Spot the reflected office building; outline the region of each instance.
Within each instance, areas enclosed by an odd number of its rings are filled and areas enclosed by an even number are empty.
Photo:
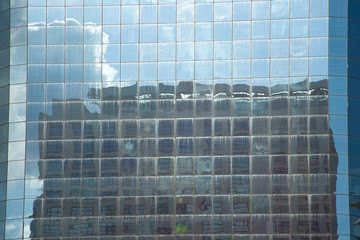
[[[34,239],[39,240],[293,240],[360,240],[360,96],[360,2],[355,0],[112,0],[0,0],[0,240]]]

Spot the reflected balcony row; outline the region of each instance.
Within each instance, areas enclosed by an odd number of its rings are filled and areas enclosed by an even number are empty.
[[[115,100],[149,100],[172,99],[176,98],[178,100],[185,99],[216,98],[268,97],[293,96],[324,95],[328,95],[328,79],[311,78],[310,80],[302,78],[271,78],[272,79],[265,78],[263,79],[252,79],[251,84],[249,79],[206,80],[186,81],[178,81],[161,82],[152,81],[146,82],[139,82],[133,81],[129,82],[95,83],[47,83],[29,84],[27,88],[28,94],[27,101],[31,102],[48,101],[78,101],[82,100],[89,101],[95,101],[100,100],[104,101]]]
[[[202,215],[245,214],[271,214],[276,215],[281,214],[284,216],[302,214],[348,214],[350,213],[341,211],[342,200],[348,200],[346,195],[320,195],[312,194],[310,195],[243,195],[223,196],[219,195],[209,196],[179,196],[175,197],[171,196],[145,197],[122,197],[118,198],[114,197],[90,198],[48,199],[25,199],[24,204],[22,200],[11,200],[6,203],[7,207],[6,215],[8,219],[22,218],[23,214],[25,218],[46,218],[69,217],[108,216],[165,215],[191,215],[195,214]]]
[[[70,141],[53,141],[41,142],[28,141],[26,145],[26,159],[43,159],[82,158],[131,157],[182,156],[190,156],[233,155],[251,155],[286,154],[337,154],[337,149],[332,137],[325,135],[314,135],[308,136],[295,136],[251,137],[227,137],[205,138],[177,138],[141,139],[132,138],[126,139],[121,139]],[[15,157],[21,156],[21,152],[11,155],[10,160],[20,160]],[[338,151],[345,151],[341,143]],[[340,136],[336,140],[346,140],[344,137]],[[17,145],[14,142],[13,146]]]
[[[318,115],[316,116],[277,117],[227,118],[216,118],[212,119],[208,118],[186,119],[135,120],[95,121],[73,121],[65,122],[61,121],[41,122],[29,122],[26,124],[27,140],[51,140],[74,139],[96,139],[100,138],[104,139],[115,138],[131,138],[180,137],[233,136],[286,135],[329,134],[331,129],[329,129],[329,117],[325,115]],[[333,118],[340,121],[344,117],[331,116],[331,121]]]
[[[134,177],[110,178],[93,178],[61,179],[47,179],[43,180],[35,179],[24,180],[8,181],[7,186],[8,186],[7,199],[12,199],[23,198],[25,193],[25,198],[42,198],[81,197],[134,196],[175,195],[211,194],[215,195],[234,194],[325,194],[333,193],[348,194],[349,187],[345,185],[349,180],[346,175],[313,174],[311,175],[275,175],[271,176],[265,175],[257,175],[249,176],[245,175],[223,176],[204,176],[190,177],[186,176],[176,177],[157,177],[138,178]],[[354,177],[350,187],[350,191],[355,193],[357,186]],[[18,187],[17,191],[9,187]]]
[[[175,118],[214,117],[262,116],[306,115],[310,114],[312,115],[329,114],[329,98],[326,96],[311,96],[310,98],[306,97],[285,98],[287,97],[267,98],[221,99],[213,100],[162,100],[158,101],[154,100],[138,101],[99,101],[77,102],[63,102],[27,103],[27,121],[40,121],[45,120],[49,121],[60,120],[98,120],[102,119],[106,120],[117,119],[130,119],[139,118],[143,119],[156,118]],[[338,108],[338,105],[348,100],[344,97],[330,97],[330,101],[338,101],[339,104],[335,105],[330,109],[333,114],[346,115],[346,110]],[[25,110],[19,114],[24,115],[26,111]]]
[[[311,215],[311,218],[307,215],[292,216],[292,217],[282,215],[276,216],[261,215],[241,216],[224,215],[222,216],[201,216],[153,217],[122,217],[116,218],[112,217],[102,218],[100,223],[98,218],[82,218],[81,220],[76,218],[60,219],[29,220],[31,227],[33,237],[40,236],[57,237],[66,236],[121,235],[150,235],[193,234],[290,234],[290,228],[292,233],[297,234],[336,234],[340,233],[345,234],[349,234],[348,230],[344,232],[338,229],[338,221],[343,220],[349,220],[348,215],[342,218],[335,215]]]
[[[95,177],[120,177],[137,176],[141,177],[150,176],[171,176],[175,175],[179,176],[190,175],[240,175],[257,174],[261,175],[270,174],[324,174],[328,173],[335,174],[343,174],[347,172],[347,167],[338,165],[344,160],[339,160],[338,155],[310,155],[309,157],[305,155],[291,156],[277,155],[279,156],[252,156],[251,158],[247,156],[241,157],[188,157],[168,158],[134,158],[92,159],[74,160],[76,159],[56,160],[27,160],[25,165],[23,161],[14,161],[8,162],[8,180],[23,179],[25,174],[25,178],[56,178]],[[20,171],[15,172],[16,169]]]

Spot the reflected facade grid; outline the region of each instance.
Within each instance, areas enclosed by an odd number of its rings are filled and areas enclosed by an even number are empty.
[[[360,238],[360,166],[359,153],[360,121],[359,80],[360,2],[352,0],[0,0],[0,239],[170,240],[354,240]]]

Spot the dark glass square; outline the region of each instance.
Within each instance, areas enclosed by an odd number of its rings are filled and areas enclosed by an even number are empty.
[[[175,181],[174,177],[158,177],[157,180],[157,195],[170,195],[175,193]]]
[[[118,193],[122,196],[136,196],[137,194],[137,181],[138,179],[134,177],[128,177],[126,178],[120,178],[120,183],[119,187],[120,189],[120,193]]]
[[[138,199],[138,214],[141,215],[154,215],[155,213],[155,197],[141,197],[139,198]]]
[[[268,135],[269,133],[269,118],[267,117],[253,117],[255,118],[251,118],[252,122],[251,127],[251,134],[254,135]]]
[[[250,180],[249,176],[232,176],[232,193],[235,194],[248,194],[250,191]]]
[[[119,193],[119,179],[117,178],[101,178],[101,196],[117,196]]]
[[[255,234],[269,234],[271,231],[270,224],[271,226],[270,215],[260,214],[257,215],[253,215],[251,216],[252,226],[252,233]]]
[[[157,197],[157,214],[174,214],[174,197]]]
[[[250,131],[249,122],[249,118],[234,118],[233,120],[232,131],[232,135],[235,136],[248,136]]]
[[[288,214],[289,212],[289,208],[290,206],[289,201],[289,197],[286,195],[273,195],[271,200],[272,208],[272,213],[275,214]]]
[[[177,137],[178,136],[184,137],[193,136],[194,132],[194,123],[193,119],[179,119],[181,120],[177,120],[176,133]]]
[[[271,135],[284,135],[288,134],[288,118],[286,117],[272,117],[271,120]]]
[[[177,158],[177,163],[176,174],[179,175],[193,175],[193,158],[191,157],[187,157],[183,158]]]
[[[156,118],[157,114],[157,101],[151,100],[142,100],[140,101],[139,102],[139,117],[143,119],[154,118]]]
[[[172,158],[158,158],[157,169],[157,174],[160,176],[166,176],[173,175],[174,173],[174,159]]]
[[[99,160],[91,159],[83,159],[82,162],[82,176],[85,177],[98,177],[99,175]]]
[[[49,161],[45,161],[45,177],[48,178],[62,178],[63,176],[63,162],[60,160],[47,160]]]
[[[212,212],[212,198],[209,196],[199,196],[195,198],[195,214],[211,214]]]
[[[98,216],[99,214],[99,199],[95,198],[83,198],[81,202],[82,202],[81,209],[81,216]]]
[[[158,136],[161,137],[170,137],[174,136],[174,131],[175,127],[174,124],[174,120],[159,120],[158,125]]]
[[[62,139],[63,137],[63,123],[61,122],[48,122],[46,126],[46,132],[45,130],[46,138],[47,140]]]
[[[185,215],[181,216],[177,216],[176,219],[176,233],[180,235],[175,236],[177,240],[188,240],[193,238],[188,236],[190,235],[181,236],[180,234],[189,234],[193,233],[193,216],[190,216]]]
[[[280,97],[276,98],[271,98],[271,114],[272,116],[279,115],[288,115],[288,111],[289,111],[288,107],[289,103],[288,98],[283,97]]]
[[[230,176],[217,176],[213,177],[214,184],[213,182],[214,191],[214,194],[218,195],[219,194],[230,194],[231,192],[231,180]]]
[[[196,119],[195,122],[195,136],[211,136],[212,134],[212,123],[211,119]]]
[[[251,160],[251,173],[254,174],[268,174],[269,172],[269,157],[265,156],[253,156]]]
[[[248,98],[241,98],[239,99],[233,99],[232,102],[232,116],[250,116],[250,99]]]
[[[174,156],[174,139],[165,139],[163,138],[158,140],[158,156]]]
[[[102,216],[114,216],[118,215],[118,207],[119,207],[118,203],[117,198],[101,198],[101,202],[100,213]]]
[[[119,130],[118,121],[102,121],[102,138],[117,138],[119,135]]]
[[[271,139],[271,154],[288,154],[289,152],[289,140],[288,136],[272,136]]]
[[[123,139],[119,141],[120,143],[120,149],[119,147],[120,152],[120,156],[123,157],[134,157],[138,156],[138,143],[137,139]]]
[[[68,139],[76,139],[81,138],[82,134],[82,126],[81,122],[66,122],[65,125],[65,138]]]
[[[128,197],[124,198],[120,198],[120,207],[119,209],[121,217],[123,215],[136,215],[137,213],[137,205],[136,198],[134,197]]]
[[[291,205],[291,213],[295,214],[304,213],[308,213],[309,211],[309,203],[308,196],[306,195],[291,195],[290,201]]]
[[[290,220],[289,215],[274,215],[272,219],[273,233],[280,234],[289,234],[290,232]],[[289,238],[279,237],[279,238],[274,236],[273,239],[273,240],[277,239],[282,240],[290,239]]]
[[[215,215],[213,218],[214,235],[215,234],[228,234],[232,233],[232,225],[231,227],[232,221],[232,216],[230,215]],[[214,239],[222,240],[231,239],[231,237],[229,238],[223,238],[219,236]]]
[[[196,117],[210,117],[212,116],[213,108],[213,101],[208,99],[200,99],[196,100]]]
[[[109,102],[103,101],[101,105],[102,105],[102,109],[101,111],[102,115],[102,119],[117,119],[119,118],[119,114],[120,104],[118,101],[113,101]],[[73,113],[75,111],[74,109]]]
[[[217,117],[224,117],[231,116],[231,100],[229,99],[215,99],[214,102],[214,116]]]
[[[230,157],[215,157],[214,160],[214,174],[217,175],[228,175],[232,172],[230,172],[231,166],[231,161]]]
[[[219,118],[215,118],[214,121],[214,130],[213,132],[214,136],[230,136],[231,134],[231,124],[230,119],[227,118],[223,119]]]
[[[252,208],[251,212],[254,214],[265,214],[270,212],[270,200],[268,195],[254,195],[251,197],[252,205],[251,203]]]
[[[271,193],[274,194],[288,194],[289,192],[289,180],[287,175],[272,175],[271,178]]]
[[[236,214],[246,214],[250,213],[250,201],[249,196],[244,196],[238,195],[240,196],[233,196],[233,213]]]
[[[328,195],[309,195],[311,196],[310,201],[310,209],[312,214],[329,214],[330,210],[330,199]]]
[[[249,157],[232,157],[232,174],[249,174]]]
[[[175,116],[175,101],[173,100],[158,100],[158,118],[171,118]]]
[[[139,139],[139,151],[138,155],[141,157],[155,157],[156,155],[156,139]]]
[[[292,233],[294,234],[308,234],[310,231],[309,216],[307,215],[293,215],[291,219],[291,225]],[[295,238],[298,240],[302,240],[303,238],[306,240],[310,239],[305,237],[307,236],[305,236],[301,238]],[[295,236],[297,235],[293,235]]]
[[[232,212],[231,196],[214,196],[213,199],[213,213],[216,214],[231,214]]]
[[[101,156],[104,157],[117,157],[119,154],[119,144],[118,140],[112,139],[110,140],[102,140]]]
[[[96,121],[85,121],[83,125],[83,134],[84,138],[88,138],[91,139],[96,138],[100,138],[100,123]]]
[[[309,161],[310,173],[329,173],[329,166],[328,155],[310,155]]]
[[[180,118],[190,118],[194,116],[194,100],[177,100],[176,103],[176,116]]]
[[[250,152],[250,138],[248,137],[236,137],[232,138],[232,154],[235,155],[248,155]]]
[[[140,126],[139,133],[139,137],[156,137],[156,121],[154,120],[140,120]]]
[[[329,121],[328,116],[310,116],[310,125],[309,130],[310,128],[310,134],[328,134],[329,132]]]
[[[138,175],[141,176],[155,176],[156,167],[155,158],[140,158],[138,162],[139,167],[138,168]]]
[[[252,193],[255,194],[268,194],[270,191],[270,179],[268,175],[253,175],[252,177],[251,175],[252,181]]]
[[[188,194],[193,194],[194,192],[194,178],[192,177],[176,177],[176,193],[177,195]]]
[[[286,156],[272,156],[271,159],[271,172],[274,174],[288,174],[288,157]]]
[[[176,139],[176,143],[177,155],[180,156],[186,156],[193,155],[194,149],[194,143],[193,138],[178,138]]]
[[[101,175],[102,177],[106,177],[119,176],[119,163],[118,159],[102,159],[101,162]]]
[[[156,179],[152,177],[149,177],[145,178],[140,178],[138,179],[139,183],[139,191],[138,195],[155,195],[156,191]]]
[[[193,197],[177,197],[176,200],[176,214],[193,214],[193,208],[194,210],[193,201]]]
[[[197,156],[212,155],[212,138],[195,138],[195,155]]]
[[[201,216],[195,215],[194,218],[194,229],[196,234],[211,234],[213,231],[212,218],[209,216]]]
[[[122,101],[121,104],[121,109],[120,118],[123,119],[133,119],[138,117],[138,101]]]
[[[137,137],[138,133],[138,122],[135,120],[124,120],[120,121],[120,137],[125,138]]]
[[[214,155],[230,155],[231,153],[231,138],[229,137],[215,137],[217,138],[213,138],[213,151]]]

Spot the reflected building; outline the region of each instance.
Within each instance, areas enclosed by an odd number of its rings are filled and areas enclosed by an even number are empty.
[[[43,239],[202,240],[348,240],[360,238],[360,198],[358,153],[359,121],[357,82],[359,78],[358,63],[359,15],[360,3],[355,0],[132,0],[1,0],[0,5],[0,239]]]

